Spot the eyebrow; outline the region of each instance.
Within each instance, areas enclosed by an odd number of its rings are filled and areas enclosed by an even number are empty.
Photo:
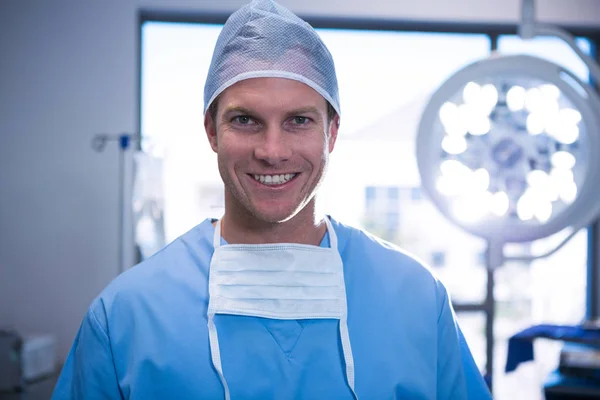
[[[295,109],[286,112],[286,116],[291,116],[300,114],[311,113],[315,114],[320,115],[319,111],[316,107],[312,106],[308,106]],[[237,113],[253,115],[257,113],[245,107],[239,106],[232,106],[226,108],[223,113],[224,116],[233,113]]]
[[[323,116],[319,110],[319,109],[313,106],[308,106],[293,110],[286,114],[286,118],[297,116],[303,116],[309,114],[316,123],[321,123],[326,117]]]
[[[293,115],[309,113],[320,114],[319,110],[315,107],[313,106],[306,106],[308,107],[303,107],[296,109],[289,111],[291,112],[285,113],[288,115]]]
[[[225,115],[233,113],[252,114],[253,114],[253,111],[244,107],[238,106],[230,106],[232,107],[228,107],[224,110],[223,115]]]

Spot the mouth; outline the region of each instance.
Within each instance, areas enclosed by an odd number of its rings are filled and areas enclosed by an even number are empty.
[[[262,184],[269,186],[276,186],[285,184],[291,181],[296,178],[300,174],[296,173],[288,173],[286,174],[267,175],[255,174],[249,174],[254,180]]]

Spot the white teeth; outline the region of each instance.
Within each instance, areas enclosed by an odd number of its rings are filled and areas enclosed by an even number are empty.
[[[294,178],[297,174],[292,174],[270,175],[260,175],[256,174],[253,175],[254,179],[262,183],[269,185],[273,185],[282,184]]]

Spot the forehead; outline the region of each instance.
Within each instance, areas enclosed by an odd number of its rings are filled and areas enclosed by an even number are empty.
[[[241,107],[254,109],[277,110],[295,109],[310,107],[326,112],[327,102],[319,93],[309,86],[301,82],[290,79],[280,78],[253,78],[240,81],[223,91],[219,97],[219,109],[225,111],[230,108]]]

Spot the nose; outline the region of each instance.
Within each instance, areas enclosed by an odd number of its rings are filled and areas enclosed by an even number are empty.
[[[260,135],[260,141],[255,148],[254,154],[256,158],[270,165],[277,165],[290,159],[292,155],[292,151],[288,140],[286,140],[286,133],[281,129],[277,127],[273,128],[270,128]]]

